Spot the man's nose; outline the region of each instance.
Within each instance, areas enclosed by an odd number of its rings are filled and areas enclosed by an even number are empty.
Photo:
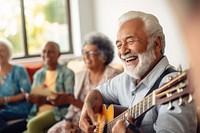
[[[123,56],[124,55],[130,52],[130,50],[127,45],[123,45],[121,48],[120,52]]]

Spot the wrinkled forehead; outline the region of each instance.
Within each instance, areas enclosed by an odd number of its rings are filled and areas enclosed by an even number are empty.
[[[122,24],[119,28],[117,34],[117,39],[120,40],[126,38],[128,36],[133,36],[137,37],[143,34],[146,34],[146,31],[144,23],[141,19],[134,19],[130,20]]]

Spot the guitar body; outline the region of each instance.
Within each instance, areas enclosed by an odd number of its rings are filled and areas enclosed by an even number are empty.
[[[102,106],[102,110],[100,114],[98,114],[98,121],[99,125],[96,130],[96,133],[103,133],[105,129],[105,125],[108,121],[109,122],[114,119],[114,107],[115,106],[111,105],[107,108],[105,104],[103,105]]]
[[[110,131],[111,133],[111,129],[108,128],[110,127],[106,127],[106,124],[111,121],[117,116],[126,110],[128,109],[125,107],[123,107],[111,104],[107,109],[107,106],[104,104],[103,103],[101,112],[102,113],[98,114],[98,121],[99,125],[96,129],[96,133],[102,133],[106,132],[106,133]]]

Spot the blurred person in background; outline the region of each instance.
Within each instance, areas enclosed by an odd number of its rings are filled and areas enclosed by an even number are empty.
[[[200,32],[200,1],[198,0],[179,0],[175,1],[171,0],[170,3],[176,16],[183,36],[186,42],[185,44],[189,54],[189,61],[191,69],[190,69],[192,81],[194,86],[194,95],[196,100],[195,101],[198,107],[199,106],[200,106],[200,81],[199,75],[200,75]]]
[[[60,56],[60,49],[58,44],[54,42],[48,41],[50,42],[45,43],[42,53],[43,63],[44,61],[44,66],[34,74],[34,78],[32,86],[31,93],[27,95],[27,99],[29,102],[33,104],[33,105],[30,111],[29,116],[27,127],[27,131],[25,132],[32,133],[43,133],[47,131],[51,126],[57,122],[62,119],[67,112],[69,104],[65,102],[70,100],[66,99],[65,100],[63,104],[62,102],[64,101],[60,99],[62,95],[64,95],[68,98],[71,98],[71,94],[73,97],[74,79],[74,75],[73,71],[65,66],[58,64],[58,60]],[[59,93],[59,97],[50,101],[49,101],[47,97],[51,95],[58,95]]]
[[[111,62],[113,60],[114,52],[113,46],[109,38],[104,35],[100,33],[94,32],[88,34],[85,38],[83,45],[82,52],[82,56],[85,63],[86,69],[82,71],[77,73],[75,76],[74,98],[71,102],[71,107],[70,105],[69,110],[65,117],[65,119],[59,122],[52,127],[48,130],[48,133],[58,133],[81,132],[81,131],[78,126],[78,124],[82,107],[83,106],[83,102],[88,92],[89,92],[97,86],[112,78],[120,73],[119,70],[117,70],[109,66],[108,66]]]
[[[177,19],[179,25],[182,32],[183,37],[185,40],[186,48],[189,55],[189,60],[190,66],[189,73],[190,85],[192,86],[194,99],[195,103],[197,107],[198,127],[198,133],[200,133],[200,77],[199,79],[200,71],[200,0],[177,0],[175,1],[171,0],[170,3],[171,6]]]
[[[11,59],[12,53],[12,44],[7,40],[1,37],[0,42],[0,132],[4,132],[9,131],[8,128],[14,125],[7,125],[7,121],[13,120],[22,119],[20,118],[26,119],[29,112],[30,106],[30,104],[26,101],[24,92],[28,93],[30,92],[31,84],[28,74],[24,68],[20,66],[10,64],[9,61]],[[24,127],[20,127],[20,126],[16,127],[13,132],[17,133],[18,132],[22,131],[25,129],[26,121],[23,122],[25,122]]]

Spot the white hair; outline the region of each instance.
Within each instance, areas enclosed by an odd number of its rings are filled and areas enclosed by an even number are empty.
[[[12,48],[13,50],[12,43],[10,41],[5,38],[0,38],[0,45],[3,45],[6,49],[8,53],[8,58],[10,59],[12,56]]]
[[[122,15],[119,19],[119,27],[126,22],[134,19],[141,19],[144,23],[146,31],[148,35],[149,39],[148,41],[153,39],[155,41],[156,38],[159,37],[161,38],[161,44],[162,46],[161,53],[164,54],[165,44],[165,36],[163,32],[163,29],[158,20],[154,15],[145,13],[140,11],[130,11]]]

